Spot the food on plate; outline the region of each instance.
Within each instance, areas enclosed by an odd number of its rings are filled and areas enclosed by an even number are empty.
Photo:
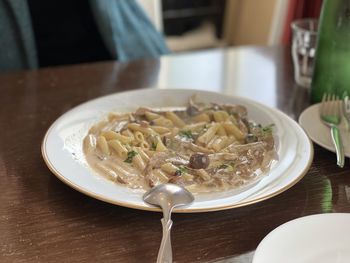
[[[169,182],[181,185],[194,193],[220,191],[241,187],[268,174],[272,162],[277,159],[273,131],[273,124],[263,126],[249,119],[247,109],[242,105],[196,102],[194,96],[189,99],[187,107],[155,108],[140,107],[133,112],[121,113],[109,113],[106,119],[93,126],[84,139],[83,149],[87,162],[94,170],[113,181],[131,188],[148,189],[156,185]]]

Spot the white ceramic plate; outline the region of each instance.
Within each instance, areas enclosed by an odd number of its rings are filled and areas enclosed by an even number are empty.
[[[159,211],[159,209],[145,204],[142,200],[143,191],[130,189],[114,183],[101,177],[89,168],[82,153],[82,141],[88,130],[92,125],[100,120],[110,111],[117,111],[122,112],[135,110],[139,106],[157,107],[174,106],[185,106],[190,96],[197,93],[197,99],[205,102],[234,103],[245,105],[248,109],[249,117],[263,125],[275,124],[274,130],[277,136],[276,141],[278,148],[279,161],[273,163],[269,174],[247,190],[240,192],[236,190],[196,195],[194,203],[185,208],[179,208],[174,212],[199,212],[220,210],[247,205],[272,197],[288,189],[301,179],[308,169],[312,161],[313,153],[312,144],[300,126],[290,118],[281,112],[244,98],[232,97],[217,93],[195,90],[155,89],[145,89],[111,95],[92,100],[74,108],[63,115],[52,124],[44,138],[42,145],[42,155],[47,165],[56,176],[68,185],[81,192],[98,199],[115,204],[138,209]]]
[[[258,246],[253,259],[253,263],[318,263],[346,263],[350,262],[350,214],[334,213],[336,214],[322,214],[303,217],[288,222],[278,227],[267,235]]]
[[[330,131],[330,129],[321,122],[319,115],[319,111],[320,103],[312,105],[303,111],[299,118],[299,122],[311,139],[313,141],[322,147],[331,151],[335,153],[335,148],[332,142]],[[344,147],[345,156],[350,157],[350,134],[346,130],[344,121],[342,121],[340,127],[340,131]]]

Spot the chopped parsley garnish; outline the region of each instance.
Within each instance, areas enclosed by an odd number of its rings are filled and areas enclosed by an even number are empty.
[[[208,130],[209,126],[206,124],[205,124],[202,131],[204,132]]]
[[[219,166],[218,169],[225,169],[229,166],[227,164],[223,164]]]
[[[266,135],[271,135],[273,130],[272,127],[273,129],[274,124],[270,124],[262,128],[262,130],[265,136]]]
[[[158,145],[154,142],[152,142],[151,146],[151,150],[155,151],[157,146]]]
[[[208,111],[213,110],[213,106],[208,106],[202,109],[204,111]]]
[[[186,171],[187,173],[187,168],[183,166],[179,166],[179,167],[175,172],[175,176],[179,176],[185,173]]]
[[[187,168],[185,166],[181,166],[180,165],[179,170],[183,173],[187,172]]]
[[[127,158],[123,161],[127,163],[132,163],[132,159],[138,154],[136,151],[132,150],[127,153]]]
[[[180,136],[185,137],[189,139],[193,139],[194,138],[192,132],[189,130],[185,131],[180,131],[179,134]]]
[[[229,163],[231,164],[223,164],[219,166],[218,165],[218,169],[224,169],[228,171],[229,172],[233,172],[234,170],[234,168],[235,164],[233,163]]]

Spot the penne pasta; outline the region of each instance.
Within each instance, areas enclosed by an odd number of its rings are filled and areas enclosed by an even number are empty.
[[[122,135],[119,133],[112,131],[105,131],[101,133],[102,134],[100,135],[105,137],[107,141],[110,140],[119,140],[121,143],[126,144],[130,144],[133,140],[133,138],[131,137],[126,136]]]
[[[108,143],[111,148],[115,151],[120,158],[125,159],[127,158],[127,154],[128,150],[119,142],[121,141],[115,140],[110,140]]]
[[[152,172],[155,178],[156,177],[158,181],[158,182],[163,183],[167,183],[169,180],[168,176],[160,169],[156,169],[152,171]]]
[[[139,144],[140,147],[145,150],[149,149],[150,147],[147,141],[141,141]]]
[[[119,113],[112,112],[108,114],[108,122],[117,121],[128,120],[129,118],[129,113],[119,114],[121,113]]]
[[[151,121],[161,117],[161,115],[148,111],[146,111],[145,114],[146,119],[149,121]]]
[[[208,147],[203,147],[199,145],[192,143],[190,144],[189,145],[189,149],[195,152],[204,153],[213,153],[213,150],[206,148]]]
[[[158,137],[157,136],[156,143],[156,151],[159,152],[167,151],[167,147],[163,144],[162,140]]]
[[[151,129],[155,132],[161,134],[169,133],[170,131],[170,129],[165,127],[159,126],[150,126]]]
[[[222,122],[226,121],[229,117],[229,114],[225,111],[214,111],[213,113],[213,117],[216,122]]]
[[[118,174],[113,170],[106,166],[105,164],[101,163],[96,163],[96,165],[95,167],[102,172],[103,175],[108,179],[114,182],[116,182],[118,177]]]
[[[222,124],[227,134],[231,134],[232,135],[238,140],[242,140],[246,137],[245,136],[242,131],[238,129],[238,127],[231,122],[226,122]]]
[[[224,148],[226,145],[226,141],[227,143],[228,137],[226,136],[220,136],[216,138],[213,142],[211,146],[211,148],[215,150],[217,152]]]
[[[136,131],[138,131],[144,134],[150,135],[155,133],[154,132],[151,128],[147,127],[148,128],[144,127],[143,128],[140,124],[134,123],[129,123],[128,126],[128,128],[135,132]]]
[[[149,162],[149,158],[150,159],[148,155],[145,151],[144,149],[140,148],[135,148],[138,150],[136,150],[140,155],[144,162],[147,162],[145,163]]]
[[[124,130],[120,133],[124,136],[129,137],[133,139],[134,141],[134,136],[133,132],[132,132],[128,129]]]
[[[200,169],[196,171],[198,176],[205,181],[207,181],[211,179],[210,175],[203,169]]]
[[[228,147],[226,146],[230,145],[235,142],[238,143],[237,139],[233,136],[228,136],[222,149]]]
[[[184,121],[179,118],[174,112],[168,111],[165,114],[166,118],[167,118],[172,121],[173,124],[177,127],[181,128],[185,126],[186,125]]]
[[[94,150],[96,147],[96,137],[91,134],[90,134],[84,138],[83,147],[89,151],[94,151]]]
[[[219,124],[214,124],[202,135],[197,139],[198,142],[204,144],[204,145],[208,144],[209,141],[213,138],[220,126]]]
[[[186,180],[190,182],[193,181],[194,177],[194,176],[186,172],[184,172],[181,176]]]
[[[213,143],[220,137],[218,135],[214,135],[212,139],[210,140],[206,146],[208,148],[212,148]]]
[[[154,125],[160,126],[168,128],[172,128],[174,126],[172,121],[169,119],[162,117],[155,119],[152,121]]]
[[[202,122],[209,123],[211,121],[210,116],[206,113],[202,113],[200,114],[195,116],[191,119],[195,122]]]
[[[139,171],[143,172],[146,166],[145,162],[143,160],[139,154],[135,155],[132,159],[132,163]]]
[[[221,136],[226,136],[227,134],[223,126],[222,127],[221,123],[217,131],[217,134]]]
[[[174,107],[170,108],[156,109],[141,107],[132,112],[120,114],[116,113],[109,114],[107,118],[91,127],[83,142],[83,150],[88,164],[99,173],[113,181],[131,188],[148,189],[162,183],[172,183],[179,184],[194,192],[208,192],[240,187],[254,180],[268,170],[276,155],[272,126],[264,127],[248,119],[246,109],[240,105],[209,103],[196,103],[192,97],[186,108]]]
[[[179,168],[174,165],[170,163],[166,163],[162,165],[161,166],[161,170],[170,175],[175,175],[175,174],[178,169]]]
[[[108,145],[106,140],[105,137],[101,136],[98,136],[97,138],[96,145],[99,150],[105,155],[109,155],[110,153]]]
[[[135,180],[137,180],[138,177],[137,170],[126,165],[119,161],[115,163],[109,162],[98,163],[96,166],[100,169],[105,171],[111,177],[113,177],[114,181],[122,182],[124,184],[128,184],[131,182],[130,179]]]
[[[184,130],[188,130],[192,132],[200,132],[206,127],[207,123],[203,122],[197,122],[199,123],[191,124],[187,125],[182,128]]]
[[[105,137],[106,140],[117,139],[116,134],[116,132],[110,130],[108,131],[103,131],[101,132],[101,136]]]
[[[137,142],[139,142],[139,143],[144,141],[145,140],[142,132],[138,131],[137,130],[134,134],[134,137]]]

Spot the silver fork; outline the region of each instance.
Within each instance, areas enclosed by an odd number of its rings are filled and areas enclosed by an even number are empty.
[[[342,106],[341,102],[337,96],[329,94],[324,94],[322,100],[320,108],[320,117],[324,124],[330,127],[332,140],[336,150],[337,160],[337,165],[342,168],[344,165],[344,151],[342,142],[340,132],[338,127],[341,121],[341,106]]]
[[[350,100],[348,96],[347,95],[344,97],[343,108],[343,115],[345,119],[346,127],[347,131],[350,131]]]

